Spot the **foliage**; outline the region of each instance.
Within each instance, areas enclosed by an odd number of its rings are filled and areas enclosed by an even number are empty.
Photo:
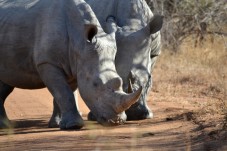
[[[176,88],[178,85],[181,93],[183,88],[186,84],[190,84],[183,91],[192,91],[191,96],[196,96],[196,94],[204,96],[211,100],[210,105],[205,106],[203,111],[206,111],[206,114],[212,115],[215,111],[222,115],[225,115],[223,130],[226,129],[227,117],[227,68],[223,68],[227,66],[227,5],[226,0],[151,0],[146,0],[148,4],[154,13],[164,15],[164,25],[162,31],[162,38],[163,52],[160,58],[164,58],[159,62],[161,64],[163,59],[163,64],[166,72],[162,78],[162,80],[168,77],[176,82],[171,86],[173,87],[167,86],[168,89],[164,91],[165,93],[171,90],[171,96],[177,92]],[[159,88],[165,88],[160,84],[160,79],[157,83]],[[203,86],[202,90],[198,89]],[[166,70],[169,68],[170,71]]]
[[[179,46],[183,41],[186,38],[193,34],[195,35],[195,47],[200,42],[204,40],[206,35],[211,35],[215,36],[216,34],[223,36],[223,40],[225,43],[225,47],[227,47],[227,43],[224,39],[224,36],[227,36],[227,4],[225,0],[219,0],[221,1],[213,0],[146,0],[148,4],[154,12],[160,14],[164,15],[165,19],[164,28],[163,26],[162,33],[163,43],[163,47],[167,47],[172,50],[177,51]]]

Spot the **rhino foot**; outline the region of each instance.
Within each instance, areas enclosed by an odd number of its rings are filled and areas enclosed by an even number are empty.
[[[52,116],[48,124],[48,128],[58,128],[60,124],[61,118],[59,115],[57,116]]]
[[[97,121],[97,119],[93,113],[91,112],[89,112],[87,118],[89,121]]]
[[[63,130],[73,130],[80,129],[84,126],[84,122],[78,121],[74,120],[76,121],[71,121],[67,123],[61,122],[60,123],[60,129]]]
[[[64,113],[66,114],[62,115],[62,120],[60,121],[60,125],[59,125],[61,130],[69,130],[80,129],[84,126],[84,122],[82,118],[79,114],[78,112],[78,114],[72,113],[74,114]]]
[[[134,108],[128,108],[130,109],[126,110],[127,120],[129,121],[136,120],[140,120],[149,119],[153,118],[153,114],[151,110],[149,108],[145,108],[140,106],[138,106]]]

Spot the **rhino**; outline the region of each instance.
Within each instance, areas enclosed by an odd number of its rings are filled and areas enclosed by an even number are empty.
[[[136,91],[139,87],[142,87],[142,93],[138,101],[126,110],[127,120],[140,120],[152,118],[153,114],[151,110],[147,104],[147,97],[150,90],[152,86],[152,72],[157,59],[161,52],[161,38],[160,31],[162,27],[163,21],[163,16],[159,15],[154,15],[147,4],[145,0],[126,0],[122,1],[118,0],[84,0],[89,4],[96,15],[103,28],[105,32],[110,33],[114,31],[116,39],[117,45],[117,52],[115,60],[116,70],[123,80],[123,90],[127,93],[132,93]],[[57,125],[56,119],[60,119],[60,113],[59,108],[55,102],[52,116],[49,125]],[[97,120],[96,116],[91,111],[88,115],[88,120]],[[117,29],[112,29],[112,26],[116,26]],[[116,25],[109,25],[114,23]],[[105,21],[109,19],[110,21]]]
[[[105,20],[108,16],[110,14],[115,18],[117,29],[116,33],[117,51],[115,62],[116,66],[116,70],[123,80],[123,90],[128,93],[135,92],[138,88],[142,86],[143,90],[138,102],[133,105],[127,110],[126,109],[127,120],[140,120],[154,117],[153,114],[147,103],[147,98],[149,91],[152,86],[152,72],[156,61],[161,51],[161,38],[160,31],[162,27],[163,21],[163,16],[159,15],[154,15],[147,4],[145,0],[85,0],[91,7],[93,11],[94,11],[104,30],[108,33],[110,32]],[[88,115],[88,118],[92,120],[95,119],[91,111]]]
[[[79,129],[84,126],[84,122],[77,109],[73,92],[78,88],[83,99],[93,114],[97,117],[97,121],[103,125],[117,125],[122,123],[127,119],[124,111],[137,101],[142,91],[141,87],[133,93],[128,94],[123,91],[122,86],[123,82],[116,70],[115,63],[116,47],[115,32],[109,33],[105,33],[90,6],[84,0],[5,0],[1,0],[0,3],[0,128],[5,128],[9,126],[10,122],[8,118],[4,107],[4,103],[8,95],[12,92],[14,88],[29,89],[37,89],[47,87],[49,91],[52,95],[61,113],[60,129]]]

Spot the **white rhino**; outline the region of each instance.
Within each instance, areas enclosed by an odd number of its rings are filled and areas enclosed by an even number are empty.
[[[114,61],[116,52],[115,33],[106,34],[101,27],[96,17],[88,4],[81,0],[1,0],[0,3],[0,128],[7,127],[10,122],[6,114],[4,103],[8,95],[13,91],[14,87],[25,89],[35,89],[47,87],[50,92],[53,96],[55,101],[60,108],[61,116],[60,129],[78,129],[83,127],[84,123],[76,107],[73,92],[78,88],[83,99],[92,112],[97,118],[98,122],[104,125],[109,125],[118,124],[125,120],[124,110],[128,109],[140,96],[142,90],[140,87],[135,93],[127,94],[121,90],[122,80],[116,72]]]
[[[143,87],[142,94],[139,99],[139,101],[126,110],[127,120],[139,120],[153,117],[153,113],[147,105],[147,96],[150,89],[152,85],[152,76],[151,74],[156,60],[160,53],[161,43],[161,38],[159,30],[162,28],[163,20],[163,16],[158,15],[154,15],[147,4],[145,0],[85,0],[91,7],[96,15],[102,26],[107,33],[110,32],[108,27],[106,21],[106,19],[110,13],[115,19],[118,27],[116,33],[117,51],[115,63],[116,65],[116,70],[123,80],[123,88],[125,92],[133,92],[141,86]],[[90,113],[88,117],[90,119],[95,119]]]
[[[139,87],[143,86],[142,94],[139,99],[139,101],[130,107],[126,112],[127,116],[127,120],[140,120],[153,117],[153,113],[147,105],[147,96],[150,89],[152,85],[152,76],[151,74],[155,63],[161,51],[161,38],[159,30],[162,28],[163,20],[163,16],[158,15],[154,15],[147,4],[145,0],[85,0],[91,7],[95,13],[103,28],[107,33],[116,32],[117,52],[115,62],[117,71],[123,80],[123,88],[125,92],[130,93],[136,91]],[[49,123],[49,127],[55,127],[57,121],[55,120],[60,118],[60,112],[58,106],[54,102],[54,109],[53,114]],[[117,28],[117,30],[112,28],[109,24],[113,24],[113,20],[108,23],[106,21],[109,16],[111,16],[115,19]],[[96,118],[91,111],[88,115],[88,120],[96,120]],[[109,18],[111,21],[111,17]]]

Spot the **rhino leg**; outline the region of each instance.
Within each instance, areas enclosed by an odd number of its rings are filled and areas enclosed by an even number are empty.
[[[53,112],[48,124],[48,127],[51,128],[55,128],[59,127],[59,126],[61,119],[61,113],[60,109],[55,100],[54,98],[53,103]]]
[[[55,128],[59,127],[59,126],[61,119],[61,112],[59,107],[55,100],[53,100],[53,110],[52,115],[49,121],[48,126],[50,128]],[[77,110],[79,111],[78,100],[77,96],[77,92],[78,91],[74,92],[74,95],[75,97]],[[79,112],[81,116],[83,115],[81,114],[83,113]]]
[[[5,99],[6,99],[9,94],[13,91],[14,87],[12,87],[6,84],[1,81],[0,82],[0,129],[3,128],[7,128],[11,127],[11,125],[6,113],[4,106]]]
[[[48,64],[43,64],[38,67],[38,70],[43,81],[54,98],[54,102],[56,102],[59,107],[61,115],[60,128],[61,129],[78,129],[83,128],[84,124],[83,120],[78,111],[76,107],[75,100],[72,88],[71,88],[69,83],[66,81],[66,77],[64,71],[61,69],[52,65]]]
[[[97,121],[97,119],[95,115],[91,112],[89,112],[87,118],[88,120],[93,121]]]

